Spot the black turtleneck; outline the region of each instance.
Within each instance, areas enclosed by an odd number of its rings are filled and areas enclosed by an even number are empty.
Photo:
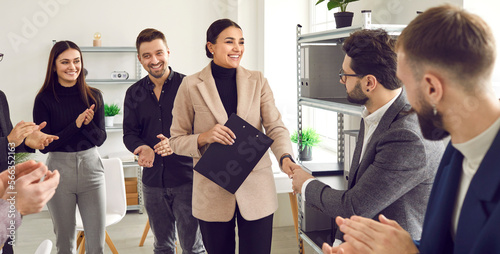
[[[237,114],[237,97],[236,74],[236,69],[234,68],[229,69],[219,66],[212,61],[211,66],[212,74],[214,78],[219,95],[222,102],[226,111],[228,117],[233,113]]]
[[[106,138],[106,134],[104,124],[104,110],[102,96],[100,92],[95,92],[94,96],[101,102],[99,107],[94,109],[94,116],[92,121],[88,125],[82,124],[81,129],[76,126],[76,118],[88,108],[80,96],[80,93],[76,85],[71,87],[63,87],[57,82],[54,86],[57,99],[51,89],[46,90],[36,96],[33,111],[33,118],[36,125],[46,120],[47,124],[42,131],[48,134],[57,135],[60,139],[54,141],[41,151],[42,153],[53,152],[76,152],[86,150],[93,147],[102,145]]]

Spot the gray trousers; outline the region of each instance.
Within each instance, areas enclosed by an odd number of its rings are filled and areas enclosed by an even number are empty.
[[[75,209],[77,204],[79,208],[85,232],[85,243],[86,253],[95,254],[102,254],[104,250],[105,236],[105,211],[106,197],[103,165],[95,147],[84,151],[74,152],[50,152],[46,163],[50,171],[57,169],[60,173],[60,182],[55,194],[47,204],[54,226],[54,231],[56,235],[56,245],[58,254],[76,253]]]
[[[151,228],[154,235],[154,254],[175,254],[175,231],[177,226],[177,233],[178,233],[183,254],[196,254],[205,253],[199,227],[198,220],[192,216],[192,182],[178,187],[170,188],[151,187],[143,184],[144,204],[148,215]]]

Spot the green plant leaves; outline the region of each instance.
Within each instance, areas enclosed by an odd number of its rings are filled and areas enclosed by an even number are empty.
[[[311,147],[315,146],[321,142],[321,140],[320,136],[314,129],[310,128],[306,128],[302,130],[302,136],[301,140],[302,146],[302,150],[307,146]],[[298,143],[298,139],[299,139],[297,130],[291,136],[291,141],[294,143]]]
[[[117,115],[120,111],[120,107],[116,104],[104,104],[104,110],[105,116],[113,116]]]
[[[358,1],[360,0],[329,0],[329,2],[327,4],[328,10],[331,10],[335,8],[340,8],[341,10],[341,12],[346,12],[346,8],[348,4],[352,2]],[[324,0],[320,0],[315,4],[317,5],[320,3],[326,1]]]
[[[30,160],[33,154],[29,153],[21,152],[23,153],[15,153],[14,156],[14,160],[16,165],[23,162]]]

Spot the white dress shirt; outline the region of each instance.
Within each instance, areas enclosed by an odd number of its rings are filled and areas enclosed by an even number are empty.
[[[380,121],[386,112],[389,108],[400,95],[402,91],[402,88],[400,92],[391,99],[391,100],[371,114],[369,112],[365,107],[361,115],[364,120],[365,128],[364,138],[363,143],[362,151],[360,157],[360,162],[363,156],[366,146],[369,142]],[[312,181],[317,179],[311,178],[306,180],[303,185],[301,189],[301,193],[303,193],[302,197],[302,201],[305,202],[305,195],[304,195],[307,185]]]

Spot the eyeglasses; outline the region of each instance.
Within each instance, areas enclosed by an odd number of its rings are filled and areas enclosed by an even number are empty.
[[[0,53],[0,62],[3,60],[4,54],[2,53]]]
[[[346,83],[347,79],[347,77],[362,77],[366,75],[356,74],[345,74],[343,69],[341,68],[339,71],[339,77],[342,82],[342,83]]]

